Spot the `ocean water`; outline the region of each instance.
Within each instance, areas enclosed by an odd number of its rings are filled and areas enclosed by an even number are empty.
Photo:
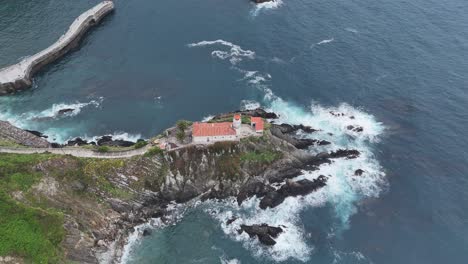
[[[240,207],[231,201],[198,203],[180,210],[178,223],[168,226],[158,225],[151,236],[143,239],[135,235],[126,249],[124,261],[128,263],[449,263],[468,263],[468,138],[468,2],[464,0],[365,1],[280,1],[256,6],[248,1],[183,0],[179,1],[115,0],[116,11],[86,36],[80,48],[47,67],[34,78],[33,88],[15,95],[0,98],[0,118],[25,128],[40,130],[59,142],[78,136],[91,138],[98,135],[111,134],[133,139],[155,135],[180,118],[200,120],[216,113],[261,106],[281,114],[281,121],[309,125],[323,130],[312,137],[332,141],[332,145],[311,151],[328,151],[346,147],[360,150],[362,155],[356,160],[338,160],[313,172],[306,172],[297,178],[315,179],[320,174],[330,176],[328,186],[306,197],[290,198],[275,209],[259,210],[257,199],[250,199]],[[0,4],[0,67],[9,65],[48,46],[62,34],[75,17],[98,2],[93,0],[68,1],[52,0],[37,1],[3,0]],[[239,225],[259,222],[287,226],[274,247],[266,248],[236,232]],[[76,110],[66,116],[56,116],[56,110],[70,107]],[[345,128],[349,125],[361,125],[364,133],[354,133]],[[231,225],[226,227],[225,221],[233,215],[241,217]],[[349,177],[358,168],[365,170],[363,177]],[[346,113],[344,117],[333,117],[329,111]]]

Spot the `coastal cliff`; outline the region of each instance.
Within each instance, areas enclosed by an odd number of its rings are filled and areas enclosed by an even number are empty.
[[[0,252],[0,256],[6,256],[39,263],[75,261],[81,263],[115,263],[121,259],[123,247],[136,226],[157,218],[164,222],[171,221],[170,206],[175,203],[184,203],[195,200],[236,198],[239,204],[249,197],[256,196],[261,199],[260,208],[276,207],[290,196],[306,195],[326,185],[327,177],[322,176],[315,180],[290,181],[304,170],[312,170],[321,164],[330,162],[335,158],[351,159],[360,154],[355,150],[342,150],[314,155],[300,149],[320,145],[319,139],[306,141],[296,138],[294,132],[299,131],[310,133],[315,131],[312,127],[269,124],[262,137],[247,137],[237,141],[216,143],[208,145],[193,145],[169,151],[153,147],[144,154],[124,159],[81,158],[68,155],[45,154],[0,154],[0,214],[9,216],[4,224],[0,224],[0,233],[7,241]],[[274,245],[276,236],[282,231],[280,227],[271,227],[260,223],[252,226],[242,226],[240,232],[245,232],[265,245]],[[247,115],[274,118],[275,114],[258,110],[241,113]],[[33,228],[35,239],[22,238],[12,235]],[[212,123],[233,115],[229,113],[213,118]],[[17,230],[11,232],[12,227]]]
[[[0,96],[22,90],[32,85],[32,76],[42,68],[52,62],[63,56],[73,48],[76,47],[85,34],[91,28],[96,25],[108,14],[114,9],[114,5],[112,1],[104,1],[80,15],[70,26],[67,32],[60,37],[56,42],[47,48],[35,54],[24,59],[16,64],[0,69]]]

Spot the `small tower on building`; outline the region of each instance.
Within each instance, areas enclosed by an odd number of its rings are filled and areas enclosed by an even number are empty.
[[[239,114],[235,114],[233,118],[233,125],[232,125],[233,127],[236,131],[238,133],[240,132],[241,124],[242,126],[241,115]]]

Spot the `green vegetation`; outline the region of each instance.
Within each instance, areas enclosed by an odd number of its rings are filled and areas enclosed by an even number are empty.
[[[26,146],[21,145],[11,140],[0,138],[0,146],[4,147],[19,148],[25,148]]]
[[[53,263],[60,262],[61,251],[60,244],[64,237],[63,222],[63,216],[59,213],[29,206],[14,201],[8,194],[14,191],[19,191],[26,192],[36,183],[40,181],[42,175],[33,169],[33,165],[55,156],[47,154],[37,155],[0,154],[0,256],[9,255],[18,256],[26,259],[27,262],[36,263]]]
[[[105,153],[110,151],[110,148],[107,146],[99,146],[96,150],[96,151],[101,153]]]
[[[40,209],[25,206],[12,200],[9,196],[0,190],[0,256],[9,255],[14,255],[22,257],[33,263],[55,263],[60,262],[61,254],[60,244],[64,237],[63,222],[63,215],[59,213],[51,212]]]
[[[152,157],[158,155],[163,155],[164,151],[160,148],[156,146],[152,147],[144,154],[144,157]]]
[[[270,164],[276,160],[280,159],[282,155],[281,152],[274,151],[270,150],[265,150],[267,151],[256,151],[243,153],[239,159],[243,162],[251,162],[261,164]]]
[[[192,125],[192,122],[190,121],[184,120],[180,120],[178,121],[177,121],[176,125],[179,130],[180,131],[185,132],[188,127]]]
[[[138,141],[134,146],[135,149],[137,149],[145,147],[148,143],[147,141]]]
[[[178,141],[183,142],[183,140],[184,140],[186,136],[184,131],[179,130],[176,134],[176,137]]]

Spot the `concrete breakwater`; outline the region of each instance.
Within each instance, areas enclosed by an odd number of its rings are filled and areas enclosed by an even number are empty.
[[[70,26],[67,32],[60,37],[56,42],[47,48],[39,52],[20,61],[19,63],[0,69],[0,95],[3,95],[16,92],[32,85],[32,76],[43,67],[59,58],[78,45],[79,42],[88,30],[98,23],[103,18],[114,9],[114,3],[111,1],[104,1],[80,15]]]

